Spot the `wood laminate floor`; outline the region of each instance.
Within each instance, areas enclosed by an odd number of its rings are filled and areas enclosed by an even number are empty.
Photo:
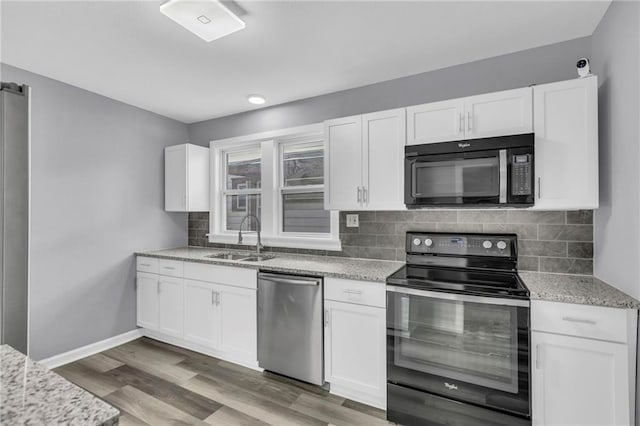
[[[299,425],[390,425],[385,420],[385,412],[329,393],[323,389],[270,373],[262,373],[204,355],[146,338],[142,338],[61,367],[54,370],[64,377],[117,407],[122,412],[120,425],[272,425],[276,426]]]

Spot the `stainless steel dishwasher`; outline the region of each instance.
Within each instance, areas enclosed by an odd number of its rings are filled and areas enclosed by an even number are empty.
[[[322,278],[268,273],[258,273],[258,360],[260,368],[321,386],[324,382],[323,361],[323,285]]]

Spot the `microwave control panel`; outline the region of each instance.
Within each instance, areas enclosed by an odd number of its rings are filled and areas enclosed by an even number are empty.
[[[511,194],[515,196],[530,195],[532,194],[532,189],[531,185],[532,179],[532,173],[531,154],[517,154],[512,156],[511,169]]]

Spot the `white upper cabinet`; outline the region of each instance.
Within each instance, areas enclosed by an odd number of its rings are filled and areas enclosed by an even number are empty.
[[[528,133],[533,132],[532,91],[531,87],[516,89],[420,105],[407,108],[408,139],[407,145],[441,142]]]
[[[464,99],[456,99],[420,105],[407,108],[407,130],[408,144],[418,144],[460,140],[464,138],[464,131],[465,127],[464,116]]]
[[[466,121],[465,134],[465,139],[471,139],[528,133],[533,132],[532,93],[532,89],[528,87],[517,89],[497,92],[470,97],[465,99],[465,117]]]
[[[183,144],[165,148],[165,210],[174,212],[209,211],[209,149],[191,144]]]
[[[534,100],[535,159],[536,181],[535,209],[547,210],[556,209],[594,209],[599,207],[598,154],[598,135],[597,76],[536,86],[533,88]]]
[[[328,182],[325,186],[325,209],[330,210],[396,210],[405,208],[403,201],[404,167],[404,147],[406,139],[406,116],[405,109],[396,109],[357,116],[325,121],[325,147],[327,160],[325,164],[325,178]]]
[[[362,195],[362,116],[349,117],[325,121],[325,153],[327,161],[325,161],[325,209],[330,210],[341,210],[358,209]]]

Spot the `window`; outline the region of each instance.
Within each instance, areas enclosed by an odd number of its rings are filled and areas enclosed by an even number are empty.
[[[252,218],[245,219],[248,214],[258,217],[261,223],[263,244],[273,246],[337,250],[341,249],[338,234],[338,212],[324,211],[324,146],[323,135],[319,126],[312,126],[314,131],[302,133],[281,133],[267,139],[259,136],[249,137],[211,143],[215,167],[220,173],[213,178],[214,198],[212,205],[209,242],[237,243],[237,233],[242,223],[242,231],[257,231],[257,222]],[[247,244],[255,244],[255,234],[247,233],[245,240]]]

